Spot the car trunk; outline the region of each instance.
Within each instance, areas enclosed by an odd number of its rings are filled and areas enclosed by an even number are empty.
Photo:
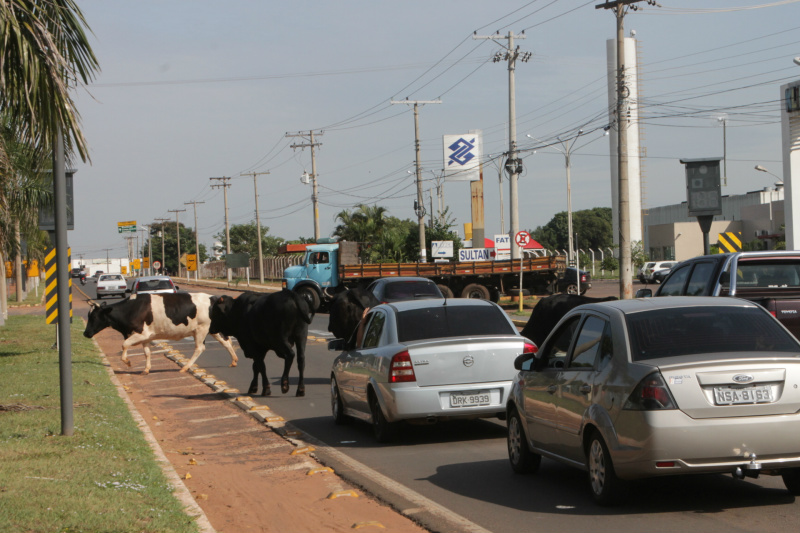
[[[462,338],[440,339],[409,344],[408,349],[416,377],[417,384],[421,387],[457,384],[463,384],[512,380],[515,373],[513,365],[514,359],[523,352],[524,338],[507,336],[478,338],[470,339],[468,343]]]
[[[715,354],[719,360],[699,363],[693,362],[679,363],[664,359],[648,361],[658,367],[679,409],[694,419],[793,414],[800,410],[800,390],[796,387],[800,377],[800,360],[776,352],[775,357],[744,357],[740,354]]]

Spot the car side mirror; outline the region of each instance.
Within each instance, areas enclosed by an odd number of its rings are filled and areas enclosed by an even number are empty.
[[[341,352],[345,350],[345,339],[334,339],[328,342],[328,350],[331,351]]]
[[[180,290],[179,287],[180,286],[175,285],[174,287],[176,291]]]
[[[638,289],[635,295],[635,298],[645,298],[652,297],[653,295],[652,290],[648,288],[644,288],[646,289]]]
[[[727,272],[723,272],[720,276],[719,284],[723,286],[731,285],[730,284],[730,272],[726,271]]]
[[[536,356],[527,352],[516,357],[514,361],[514,368],[519,371],[531,371],[533,368],[533,363]]]

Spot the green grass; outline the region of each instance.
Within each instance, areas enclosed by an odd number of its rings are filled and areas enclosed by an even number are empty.
[[[5,326],[0,328],[0,374],[3,379],[0,389],[0,531],[5,533],[26,532],[160,532],[196,532],[197,528],[175,497],[151,450],[112,383],[94,344],[80,335],[83,327],[79,319],[72,324],[72,370],[74,417],[74,436],[61,436],[61,424],[58,351],[52,348],[55,337],[54,326],[46,325],[42,316],[10,316]]]
[[[22,302],[16,302],[16,291],[12,289],[8,294],[7,301],[9,307],[33,305],[38,305],[42,303],[44,292],[44,284],[40,283],[38,290],[38,296],[35,290],[31,289],[26,295]]]

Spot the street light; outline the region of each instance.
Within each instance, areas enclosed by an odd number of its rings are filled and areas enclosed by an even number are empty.
[[[777,179],[780,180],[774,185],[778,186],[782,186],[783,182],[781,178],[769,171],[764,167],[760,165],[755,165],[754,169],[758,171],[767,173],[773,176]]]
[[[583,134],[583,130],[579,129],[576,136],[573,138],[571,143],[558,137],[557,138],[562,145],[563,149],[555,145],[551,146],[561,153],[565,159],[567,190],[568,250],[568,262],[572,262],[574,254],[571,197],[571,152],[579,137]],[[527,137],[540,142],[542,141],[528,134]]]

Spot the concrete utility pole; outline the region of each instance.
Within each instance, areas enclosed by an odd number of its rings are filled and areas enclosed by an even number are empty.
[[[145,232],[146,231],[148,236],[147,240],[148,244],[148,265],[147,274],[152,276],[153,272],[153,268],[152,263],[153,263],[152,250],[152,225],[145,225],[141,225],[146,228]],[[144,265],[141,265],[143,269]]]
[[[425,213],[421,179],[420,147],[419,124],[419,114],[418,110],[420,105],[431,104],[442,104],[441,100],[423,101],[420,100],[416,101],[405,100],[397,101],[391,100],[390,104],[413,104],[415,131],[415,160],[417,195],[414,208],[418,219],[419,231],[420,257],[420,262],[427,262],[424,219]]]
[[[305,138],[307,135],[311,141],[307,144],[291,144],[292,149],[310,147],[311,151],[311,159],[312,171],[310,176],[312,184],[312,197],[314,224],[314,235],[315,243],[320,237],[319,214],[318,200],[317,179],[315,156],[315,147],[323,145],[315,142],[315,132],[312,130],[307,134],[300,132],[294,134],[286,133],[284,137],[300,137]],[[324,131],[319,131],[318,135],[323,135]]]
[[[624,23],[625,7],[629,5],[631,9],[638,10],[637,3],[644,1],[651,5],[657,5],[655,0],[616,0],[596,5],[596,9],[614,9],[616,18],[617,66],[617,92],[616,115],[618,142],[618,182],[619,214],[620,278],[619,282],[621,299],[631,299],[633,295],[631,243],[630,239],[631,231],[630,223],[631,219],[630,207],[627,147],[627,131],[628,127],[627,98],[630,92],[626,85],[624,41]]]
[[[161,242],[162,246],[161,267],[162,274],[166,266],[165,255],[165,231],[164,224],[170,219],[164,218],[157,218],[156,221],[161,222]]]
[[[198,230],[197,215],[197,211],[196,204],[204,204],[205,202],[192,201],[194,202],[185,202],[184,205],[192,204],[194,207],[194,230],[196,245],[196,259],[195,263],[196,267],[196,279],[199,280],[200,265],[199,242]]]
[[[256,226],[258,249],[259,281],[263,285],[264,283],[263,259],[262,242],[261,229],[259,213],[258,193],[257,184],[257,175],[267,175],[271,173],[268,171],[258,173],[254,172],[241,175],[252,175],[254,183],[255,204]]]
[[[225,224],[226,246],[226,255],[230,255],[231,253],[228,211],[227,189],[232,185],[228,182],[232,179],[229,177],[213,177],[209,180],[216,180],[221,181],[221,184],[215,185],[211,185],[211,188],[222,188],[224,193],[224,210]],[[232,273],[230,268],[226,268],[227,274],[227,280],[229,284],[232,279]]]
[[[510,236],[512,241],[520,229],[519,221],[518,192],[518,178],[523,169],[522,160],[517,157],[515,95],[515,72],[517,59],[527,63],[531,56],[531,52],[520,52],[519,47],[514,47],[514,39],[525,39],[524,30],[520,35],[516,35],[510,30],[507,36],[496,35],[484,36],[473,35],[473,39],[490,39],[496,41],[505,38],[508,42],[504,52],[497,52],[493,58],[493,62],[507,60],[509,76],[509,145],[508,158],[504,167],[510,178],[509,190],[510,212]],[[511,259],[520,259],[520,247],[511,245]]]
[[[168,210],[168,212],[175,212],[176,216],[176,223],[177,245],[177,255],[178,261],[177,266],[177,277],[180,277],[181,273],[180,260],[181,256],[180,245],[180,238],[179,215],[180,212],[184,212],[187,210],[185,209],[176,210]]]

